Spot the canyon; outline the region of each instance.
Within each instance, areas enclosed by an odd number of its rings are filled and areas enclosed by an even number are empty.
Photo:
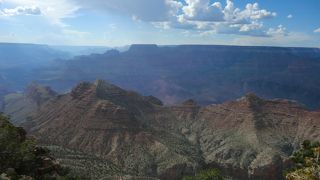
[[[34,88],[29,87],[23,98],[36,98],[32,102],[39,105],[32,112],[28,112],[28,118],[16,121],[12,113],[13,122],[21,125],[41,144],[45,146],[52,146],[68,150],[69,154],[62,157],[71,157],[70,152],[81,153],[93,158],[108,165],[108,171],[99,178],[115,175],[128,175],[142,177],[150,177],[164,179],[179,179],[185,175],[191,175],[200,169],[211,167],[217,168],[227,177],[238,179],[282,179],[282,171],[289,167],[291,163],[289,158],[305,139],[316,141],[320,139],[320,113],[316,111],[310,111],[297,102],[288,100],[280,99],[267,100],[250,93],[238,99],[220,104],[213,104],[206,106],[201,106],[195,101],[191,99],[176,105],[165,105],[158,99],[152,96],[144,96],[132,91],[128,91],[102,80],[98,80],[94,82],[81,82],[68,93],[62,94],[55,93],[49,88],[34,85]],[[61,157],[60,161],[71,164],[76,164],[77,159],[67,160]],[[44,92],[45,96],[35,95]],[[86,174],[95,174],[87,170]]]

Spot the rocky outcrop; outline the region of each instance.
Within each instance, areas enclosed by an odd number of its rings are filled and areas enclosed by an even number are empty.
[[[253,94],[249,94],[239,100],[217,105],[212,105],[205,107],[200,110],[195,122],[191,125],[190,130],[197,138],[203,154],[206,164],[217,163],[223,169],[239,169],[246,170],[247,174],[243,179],[281,179],[283,169],[289,166],[288,158],[304,139],[308,139],[319,140],[320,136],[319,132],[320,124],[320,113],[310,112],[306,110],[295,102],[284,100],[263,100]],[[236,173],[233,175],[239,177],[239,174]]]
[[[204,107],[199,106],[194,100],[188,100],[178,105],[172,106],[164,106],[161,101],[153,97],[146,97],[131,91],[126,91],[118,87],[100,80],[93,83],[82,82],[68,94],[60,95],[41,106],[40,110],[31,119],[29,123],[30,131],[41,143],[49,145],[53,144],[71,149],[93,154],[114,164],[129,175],[138,176],[160,177],[162,179],[178,179],[183,175],[192,175],[198,168],[217,167],[226,175],[241,179],[282,179],[282,170],[291,165],[288,158],[304,139],[320,140],[320,113],[307,111],[297,102],[279,99],[273,100],[262,99],[254,94],[249,94],[239,99],[221,104],[215,104]]]
[[[126,91],[103,81],[98,80],[94,83],[81,83],[69,93],[60,96],[44,106],[42,106],[38,114],[34,116],[29,130],[33,136],[37,137],[40,143],[48,145],[52,144],[61,146],[75,150],[80,150],[87,153],[91,153],[111,162],[130,175],[156,177],[166,173],[168,168],[173,168],[177,165],[187,165],[190,167],[197,167],[200,161],[197,155],[197,149],[192,146],[183,136],[167,131],[163,135],[162,129],[155,129],[147,125],[147,121],[157,109],[162,107],[159,102],[154,100],[154,98],[144,97],[134,92]],[[181,177],[181,174],[176,176],[177,179]],[[195,170],[192,168],[191,173]]]

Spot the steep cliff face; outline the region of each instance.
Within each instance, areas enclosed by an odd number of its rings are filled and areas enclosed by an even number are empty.
[[[181,177],[182,174],[192,174],[196,169],[206,167],[217,167],[222,170],[224,174],[241,179],[282,179],[282,170],[290,165],[288,158],[304,139],[320,140],[320,112],[310,112],[296,102],[285,100],[264,100],[253,94],[249,94],[235,101],[201,107],[193,100],[188,100],[179,105],[171,106],[163,106],[161,101],[151,96],[146,97],[130,91],[126,91],[118,87],[98,80],[94,83],[81,83],[68,94],[60,95],[41,106],[40,110],[36,113],[26,125],[31,133],[42,143],[48,145],[53,144],[95,155],[111,162],[128,174],[132,175],[168,178],[172,179]]]

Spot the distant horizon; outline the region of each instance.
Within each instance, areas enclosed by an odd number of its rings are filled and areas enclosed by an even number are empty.
[[[107,45],[87,45],[83,44],[78,45],[66,44],[49,44],[21,42],[0,42],[0,44],[11,44],[30,45],[39,45],[55,47],[64,47],[62,46],[71,47],[99,47],[114,48],[129,47],[133,45],[155,45],[159,47],[172,46],[222,46],[241,47],[265,47],[284,48],[297,48],[316,49],[320,49],[320,45],[319,47],[314,46],[316,47],[309,46],[311,47],[305,46],[287,46],[259,45],[243,45],[223,44],[166,44],[146,43],[135,43],[117,46]]]

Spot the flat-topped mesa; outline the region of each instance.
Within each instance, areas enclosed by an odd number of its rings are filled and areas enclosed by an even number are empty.
[[[132,44],[129,49],[128,52],[136,52],[145,53],[152,52],[156,50],[158,50],[158,46],[155,44]]]

